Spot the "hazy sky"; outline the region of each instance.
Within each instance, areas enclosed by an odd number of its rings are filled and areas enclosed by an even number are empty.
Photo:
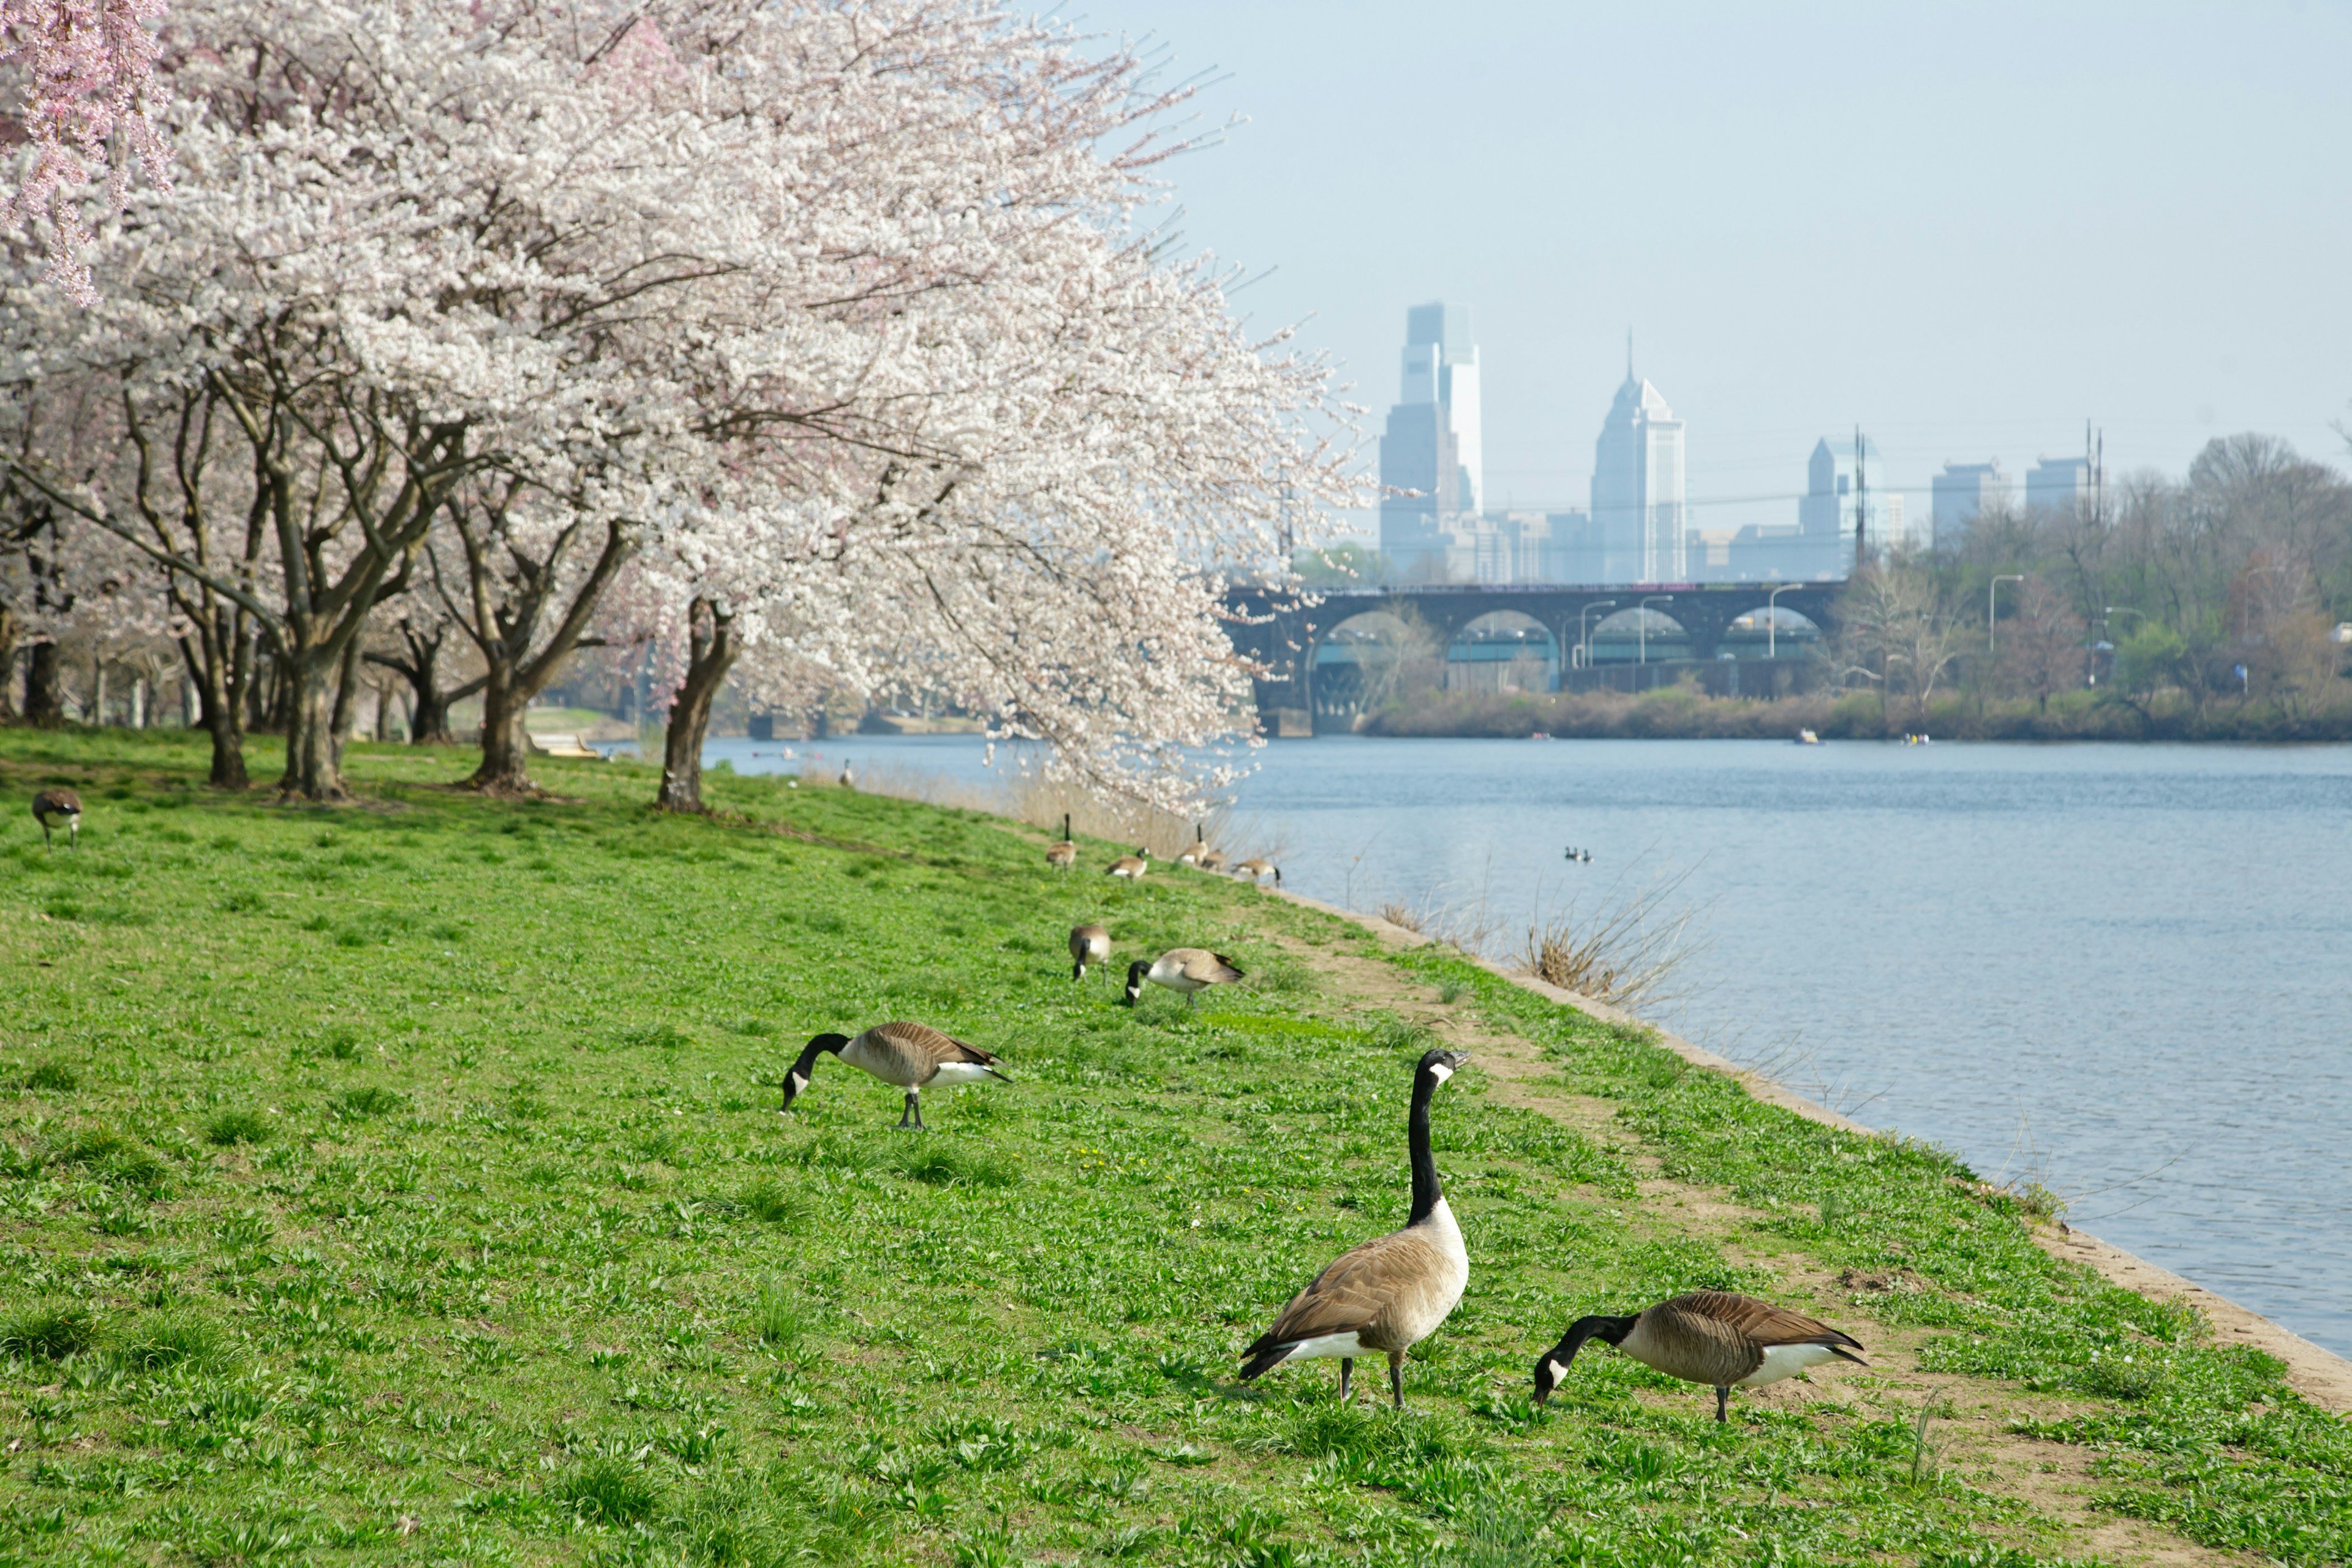
[[[1879,443],[1896,485],[1921,492],[1943,461],[1998,458],[2013,476],[2042,457],[2080,452],[2086,416],[2105,426],[2109,473],[2151,464],[2177,471],[2210,436],[2252,427],[2344,466],[2352,382],[2352,14],[2347,0],[2245,0],[2224,5],[1679,5],[1285,0],[1076,0],[1061,15],[1090,32],[1152,36],[1173,54],[1172,75],[1215,68],[1205,118],[1249,117],[1219,145],[1175,162],[1185,240],[1267,276],[1235,300],[1259,326],[1291,321],[1345,362],[1374,434],[1394,397],[1405,307],[1439,297],[1470,305],[1481,346],[1489,504],[1582,503],[1600,422],[1622,374],[1629,327],[1638,365],[1688,423],[1689,485],[1697,526],[1794,521],[1794,501],[1707,502],[1798,491],[1813,439],[1861,425]]]

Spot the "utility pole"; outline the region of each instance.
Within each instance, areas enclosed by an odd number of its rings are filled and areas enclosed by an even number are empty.
[[[1856,510],[1856,546],[1854,570],[1858,574],[1867,563],[1866,523],[1866,479],[1864,437],[1858,424],[1854,432],[1854,460]]]

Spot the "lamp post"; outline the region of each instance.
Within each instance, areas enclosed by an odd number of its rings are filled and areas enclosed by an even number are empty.
[[[1595,609],[1613,607],[1619,601],[1608,600],[1592,602],[1585,605],[1580,615],[1580,628],[1579,644],[1583,668],[1591,668],[1590,636],[1587,627],[1588,617]]]
[[[1771,588],[1768,595],[1768,660],[1777,659],[1777,594],[1795,585],[1791,584],[1780,584]]]
[[[1988,591],[1989,653],[1997,651],[1997,591],[1999,584],[2004,581],[2024,582],[2024,574],[1997,574],[1991,580]]]
[[[1637,663],[1646,665],[1646,615],[1637,613],[1637,633],[1639,639]],[[1642,598],[1637,608],[1637,612],[1646,612],[1648,605],[1654,601],[1671,601],[1673,595],[1651,595]]]

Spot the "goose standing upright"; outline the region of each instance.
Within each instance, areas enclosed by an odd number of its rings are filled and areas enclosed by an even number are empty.
[[[1066,813],[1061,840],[1050,846],[1046,852],[1047,862],[1056,869],[1066,871],[1073,866],[1076,858],[1076,847],[1071,836],[1069,815]]]
[[[1069,935],[1068,947],[1074,962],[1072,978],[1074,982],[1082,981],[1088,963],[1099,963],[1108,959],[1109,945],[1109,934],[1106,927],[1099,924],[1082,924],[1073,928]]]
[[[1341,1360],[1339,1392],[1343,1405],[1349,1397],[1353,1359],[1361,1354],[1386,1352],[1394,1405],[1402,1409],[1402,1366],[1406,1351],[1435,1330],[1454,1310],[1466,1285],[1468,1268],[1465,1241],[1444,1199],[1430,1147],[1429,1111],[1433,1093],[1468,1058],[1461,1052],[1440,1048],[1425,1052],[1415,1068],[1409,1126],[1413,1205],[1404,1228],[1360,1244],[1330,1264],[1282,1310],[1272,1327],[1247,1349],[1240,1375],[1246,1382],[1288,1361],[1336,1357]]]
[[[1203,949],[1178,948],[1168,951],[1153,961],[1135,960],[1129,968],[1124,999],[1130,1007],[1138,1003],[1144,980],[1183,994],[1192,1006],[1198,992],[1210,986],[1238,981],[1245,977],[1233,961],[1221,954]]]
[[[54,786],[37,793],[32,801],[31,810],[42,830],[46,848],[51,847],[52,816],[62,819],[68,830],[70,848],[78,851],[78,829],[82,805],[77,792],[69,787]]]
[[[787,1076],[779,1111],[784,1113],[809,1086],[818,1058],[827,1052],[878,1079],[904,1089],[906,1103],[898,1127],[926,1131],[919,1109],[919,1090],[931,1083],[953,1084],[992,1079],[1009,1082],[995,1056],[922,1024],[898,1020],[868,1028],[853,1038],[835,1033],[820,1034],[809,1041]]]
[[[1572,1324],[1561,1341],[1538,1360],[1535,1371],[1535,1400],[1544,1405],[1585,1342],[1597,1338],[1653,1369],[1684,1381],[1712,1386],[1717,1396],[1717,1422],[1727,1421],[1727,1400],[1731,1387],[1760,1387],[1840,1358],[1862,1366],[1861,1342],[1809,1317],[1741,1294],[1703,1290],[1675,1297],[1629,1317],[1587,1316]]]

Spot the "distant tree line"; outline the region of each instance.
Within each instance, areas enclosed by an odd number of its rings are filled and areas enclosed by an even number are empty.
[[[1922,727],[1952,701],[2031,703],[2035,712],[2121,707],[2137,718],[2140,732],[2189,734],[2209,731],[2225,710],[2238,733],[2257,707],[2286,735],[2351,714],[2352,682],[2342,678],[2352,651],[2339,628],[2352,618],[2352,481],[2273,437],[2247,434],[2210,441],[2181,477],[2135,472],[2100,496],[2060,508],[1986,510],[1958,540],[1873,561],[1841,601],[1841,683],[1877,690],[1893,726]]]

